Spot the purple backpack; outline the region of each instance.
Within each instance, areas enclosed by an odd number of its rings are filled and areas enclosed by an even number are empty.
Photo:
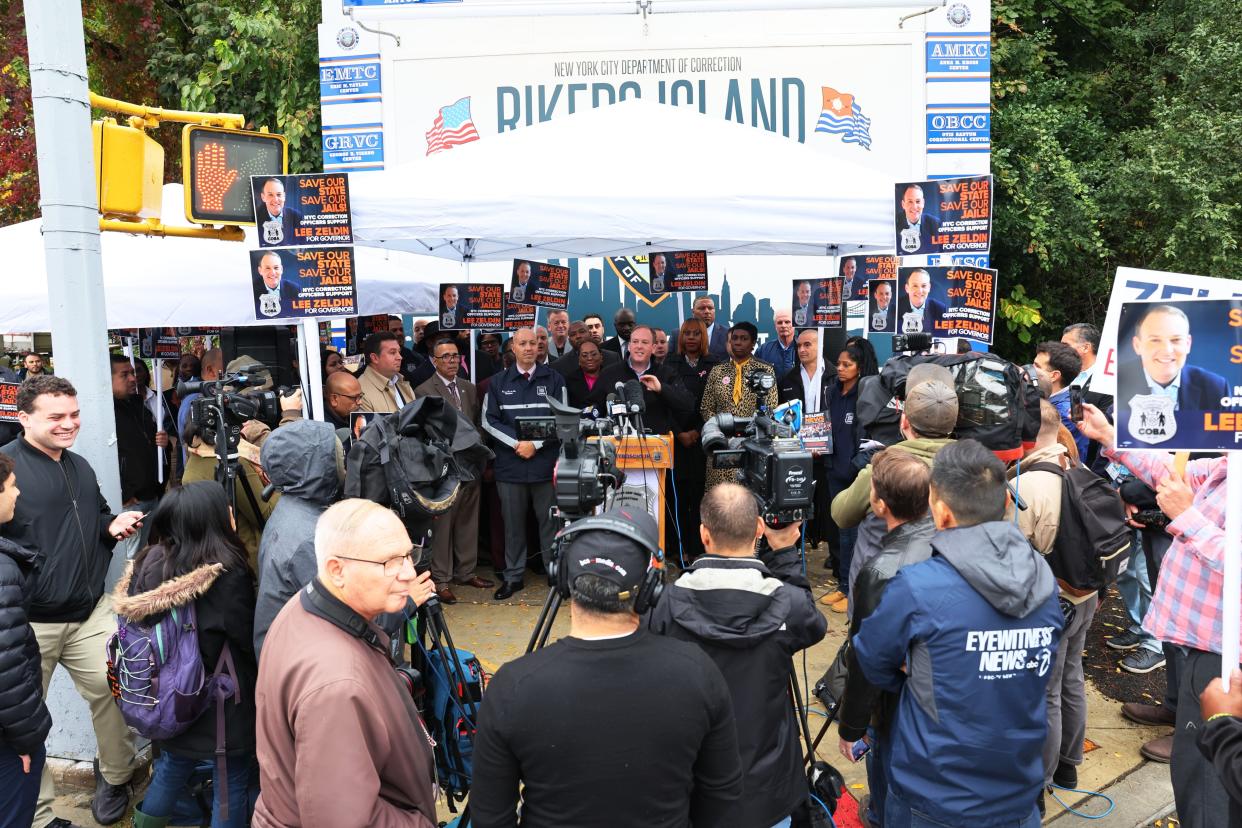
[[[240,693],[228,644],[224,646],[214,672],[208,677],[200,653],[195,609],[193,600],[152,618],[135,621],[119,616],[117,630],[106,643],[107,674],[112,694],[126,723],[142,736],[154,740],[166,740],[183,732],[206,711],[213,700],[217,703],[218,742],[222,736],[225,701],[231,696],[240,702]]]

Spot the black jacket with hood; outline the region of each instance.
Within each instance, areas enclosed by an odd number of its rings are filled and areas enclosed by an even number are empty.
[[[739,749],[745,775],[743,795],[735,807],[730,825],[736,828],[768,828],[792,813],[808,796],[797,722],[788,689],[793,654],[824,639],[827,622],[816,607],[796,548],[761,553],[761,558],[735,558],[709,555],[699,558],[687,572],[668,588],[647,619],[652,631],[698,644],[717,663],[730,689],[737,721]]]
[[[225,704],[225,750],[230,755],[253,753],[256,747],[255,724],[255,691],[257,679],[257,659],[252,645],[254,594],[252,574],[244,565],[226,568],[221,564],[206,564],[177,577],[165,578],[163,572],[166,556],[164,547],[157,545],[149,548],[143,558],[141,571],[134,572],[134,561],[128,564],[113,593],[113,606],[118,615],[134,621],[156,616],[193,601],[198,625],[198,644],[208,675],[214,671],[226,641],[229,645],[236,672],[241,699],[235,701],[231,696]],[[202,716],[181,733],[160,743],[161,747],[175,753],[197,759],[213,759],[216,751],[216,705],[213,701]]]
[[[0,744],[10,748],[19,754],[27,755],[38,750],[51,730],[51,717],[43,701],[40,653],[34,633],[28,622],[23,606],[35,565],[36,554],[4,538],[0,538]]]
[[[272,433],[263,446],[261,463],[271,483],[283,494],[267,520],[259,549],[259,589],[254,616],[254,650],[259,653],[270,625],[288,600],[316,575],[317,567],[314,546],[315,527],[320,515],[339,497],[341,478],[338,469],[339,442],[330,423],[300,419]]]
[[[851,591],[853,609],[849,629],[850,638],[856,635],[862,623],[877,607],[889,581],[902,567],[929,559],[932,553],[931,540],[936,531],[934,523],[929,515],[919,520],[907,522],[886,533],[881,542],[881,550],[858,574]],[[838,719],[838,733],[843,740],[856,741],[864,736],[874,713],[879,726],[886,732],[895,710],[898,695],[886,692],[868,682],[851,647],[847,646],[845,657],[848,671]]]
[[[104,581],[115,543],[107,530],[115,517],[100,490],[95,473],[86,459],[66,449],[58,462],[20,437],[0,449],[14,459],[16,476],[21,488],[13,520],[0,528],[0,535],[36,553],[37,569],[33,589],[26,606],[30,622],[53,623],[81,622],[88,618],[104,592]]]

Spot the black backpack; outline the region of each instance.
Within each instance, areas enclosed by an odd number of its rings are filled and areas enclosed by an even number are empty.
[[[1061,511],[1057,534],[1053,546],[1046,559],[1059,584],[1068,592],[1077,595],[1085,595],[1102,589],[1114,583],[1128,561],[1134,531],[1127,525],[1124,505],[1117,491],[1103,478],[1081,465],[1066,470],[1056,463],[1038,462],[1019,471],[1044,471],[1056,474],[1061,478]]]

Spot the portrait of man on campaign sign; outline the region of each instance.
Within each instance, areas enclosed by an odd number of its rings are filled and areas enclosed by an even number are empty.
[[[813,289],[810,280],[800,280],[795,283],[792,319],[795,327],[805,327],[814,323]]]
[[[1124,303],[1118,329],[1118,446],[1125,448],[1233,448],[1238,425],[1231,393],[1242,381],[1242,301],[1212,300],[1192,302]]]
[[[897,185],[897,255],[921,255],[939,251],[933,237],[939,233],[940,224],[929,201],[924,185],[911,183],[907,185]]]
[[[290,266],[289,275],[285,273],[287,264],[282,255],[283,251],[268,250],[258,257],[258,263],[252,278],[252,283],[257,318],[275,318],[287,314],[298,295],[298,288],[291,280],[294,271]]]
[[[897,333],[897,317],[894,299],[894,291],[895,281],[890,279],[869,281],[868,331],[874,333]]]
[[[280,177],[269,177],[263,179],[255,178],[256,221],[260,245],[266,247],[290,245],[298,243],[295,239],[295,229],[303,218],[302,214],[292,207],[286,205],[286,187]]]
[[[465,327],[464,323],[469,310],[468,285],[455,283],[442,285],[439,310],[440,322],[439,326],[440,330],[451,330]]]
[[[927,269],[917,268],[905,274],[902,284],[902,291],[899,301],[900,332],[908,334],[924,332],[933,333],[941,328],[945,312],[945,305],[940,301],[932,297],[932,277]]]
[[[520,260],[515,262],[510,292],[510,301],[519,304],[528,303],[538,288],[538,278],[533,274],[532,263],[528,261]]]

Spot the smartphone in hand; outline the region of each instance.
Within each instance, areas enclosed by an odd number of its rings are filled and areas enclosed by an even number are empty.
[[[1070,394],[1070,419],[1074,422],[1080,422],[1084,419],[1083,402],[1083,393],[1081,388],[1077,386],[1071,385],[1069,390]]]

